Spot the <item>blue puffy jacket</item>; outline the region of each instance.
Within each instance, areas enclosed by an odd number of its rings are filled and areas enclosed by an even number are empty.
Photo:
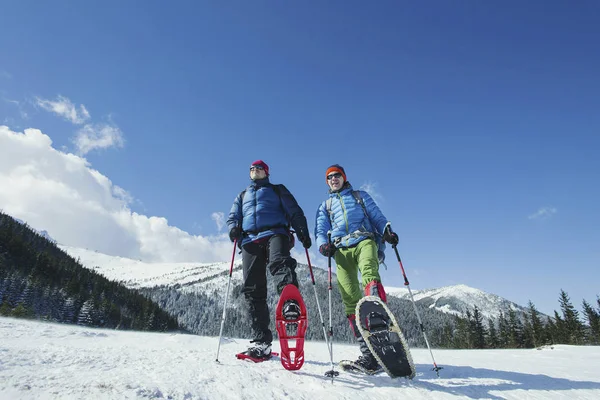
[[[327,201],[323,202],[317,210],[315,232],[316,242],[318,247],[327,242],[327,232],[332,230],[332,241],[338,248],[353,247],[361,241],[376,235],[382,235],[388,222],[370,195],[364,191],[359,191],[363,201],[368,217],[365,214],[364,210],[352,193],[354,188],[347,181],[339,192],[330,193],[331,203],[331,216],[327,209]]]
[[[308,237],[308,229],[305,215],[294,197],[284,185],[274,185],[270,183],[268,177],[253,182],[241,193],[236,197],[230,211],[227,223],[229,230],[236,226],[241,226],[243,233],[242,245],[271,236],[278,233],[287,234],[290,226],[298,232],[302,232]]]

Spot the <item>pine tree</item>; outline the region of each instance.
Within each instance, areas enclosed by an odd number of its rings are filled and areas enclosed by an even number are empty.
[[[475,322],[473,318],[473,316],[469,309],[467,309],[465,314],[466,318],[466,348],[470,349],[474,348],[474,339],[476,334],[475,331]]]
[[[563,315],[564,324],[567,336],[568,344],[582,344],[584,336],[584,328],[582,323],[579,319],[578,311],[573,306],[567,293],[561,289],[559,302]]]
[[[508,327],[509,331],[509,344],[510,348],[523,348],[522,334],[523,328],[522,323],[518,317],[514,309],[510,308],[509,311]]]
[[[554,312],[554,342],[558,344],[569,344],[569,337],[565,322],[561,316],[560,316],[556,310]]]
[[[456,327],[455,331],[453,344],[453,348],[458,349],[464,349],[469,348],[469,322],[467,319],[456,316],[455,319],[455,327]]]
[[[10,314],[14,317],[21,318],[32,318],[34,317],[33,312],[34,311],[27,307],[22,303],[19,303],[16,308],[12,310],[12,314]]]
[[[600,313],[593,308],[586,300],[583,300],[583,307],[584,313],[588,322],[589,327],[589,331],[588,342],[591,344],[596,345],[600,344]]]
[[[545,344],[554,344],[558,343],[557,340],[558,334],[557,332],[557,328],[555,322],[549,317],[547,317],[547,320],[544,329],[544,334]]]
[[[3,302],[0,306],[0,316],[9,316],[12,314],[12,310],[8,304],[7,302]]]
[[[483,318],[477,306],[475,305],[472,318],[473,322],[473,338],[472,342],[474,348],[481,349],[485,348],[485,339],[486,333],[485,328],[483,322]]]
[[[530,339],[533,347],[539,347],[545,343],[544,334],[544,327],[539,315],[540,314],[531,300],[529,300],[528,307],[528,315],[531,326],[531,335]]]
[[[531,320],[529,314],[525,313],[523,316],[523,328],[521,338],[522,344],[524,348],[534,348],[533,334],[533,330]]]
[[[442,331],[442,335],[440,341],[439,346],[443,348],[452,348],[454,327],[450,322],[446,322],[444,326]]]
[[[500,311],[498,322],[498,328],[499,348],[510,348],[510,338],[509,325],[503,311]]]
[[[89,326],[93,324],[92,311],[94,306],[93,302],[94,301],[90,299],[85,302],[82,306],[79,312],[77,320],[77,324],[80,325],[84,325]]]
[[[499,341],[494,319],[490,318],[488,321],[488,325],[487,346],[489,348],[498,348],[499,346]]]

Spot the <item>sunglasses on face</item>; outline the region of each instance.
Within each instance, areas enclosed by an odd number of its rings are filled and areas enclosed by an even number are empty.
[[[330,180],[334,178],[338,178],[342,177],[342,174],[338,172],[330,174],[331,175],[326,176],[327,180]]]
[[[259,171],[261,171],[265,169],[261,166],[252,166],[250,167],[250,171],[256,170]]]

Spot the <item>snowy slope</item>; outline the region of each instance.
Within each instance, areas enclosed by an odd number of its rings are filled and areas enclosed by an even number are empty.
[[[147,288],[159,286],[177,287],[182,289],[191,291],[200,289],[205,290],[221,285],[225,285],[228,278],[230,263],[149,263],[121,257],[107,255],[91,250],[61,245],[59,247],[86,266],[111,280],[119,282],[130,288]],[[238,265],[234,272],[233,279],[241,279],[241,271]]]
[[[341,372],[334,383],[323,375],[330,367],[329,354],[323,342],[306,342],[306,362],[301,370],[294,372],[284,370],[278,360],[255,364],[236,360],[233,354],[245,348],[248,342],[237,339],[224,340],[220,350],[219,364],[215,363],[217,338],[191,335],[104,330],[68,325],[53,324],[0,317],[0,399],[87,399],[258,399],[384,399],[513,399],[517,400],[576,399],[600,399],[600,376],[593,366],[600,358],[600,347],[557,346],[540,350],[433,350],[437,362],[442,368],[439,379],[431,369],[431,356],[425,348],[412,350],[418,373],[414,380],[390,379],[384,373],[369,377]],[[346,358],[356,358],[357,346],[334,343],[334,356],[336,361]]]

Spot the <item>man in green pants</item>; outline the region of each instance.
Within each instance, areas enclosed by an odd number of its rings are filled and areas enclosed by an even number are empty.
[[[378,296],[385,302],[386,296],[379,273],[379,264],[383,257],[383,251],[381,239],[393,245],[398,244],[398,235],[392,231],[391,226],[372,198],[367,192],[353,189],[347,178],[344,168],[335,163],[326,170],[326,181],[330,189],[329,198],[319,206],[316,218],[315,236],[320,253],[327,257],[334,257],[337,267],[338,285],[351,328],[359,343],[361,354],[355,364],[368,373],[375,373],[381,368],[357,329],[355,313],[356,304],[363,296],[360,283],[364,289],[364,295]],[[357,276],[360,271],[362,283]],[[327,238],[331,232],[331,243]]]

